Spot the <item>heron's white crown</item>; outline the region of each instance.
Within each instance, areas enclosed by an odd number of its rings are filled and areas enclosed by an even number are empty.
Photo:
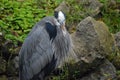
[[[65,16],[63,12],[61,11],[59,11],[58,14],[58,19],[60,24],[65,22]]]

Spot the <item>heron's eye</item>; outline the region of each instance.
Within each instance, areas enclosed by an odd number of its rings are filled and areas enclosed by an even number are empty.
[[[65,24],[65,19],[63,20],[57,19],[58,22],[62,25],[64,22]]]
[[[59,12],[55,11],[54,16],[57,20],[57,22],[61,25],[65,23],[65,16],[63,12],[61,11],[57,11]]]

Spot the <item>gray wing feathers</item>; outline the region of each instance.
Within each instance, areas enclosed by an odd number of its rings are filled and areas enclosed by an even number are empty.
[[[56,56],[58,60],[57,59],[57,63],[56,67],[58,67],[62,65],[66,59],[68,59],[69,52],[72,48],[72,42],[70,36],[68,32],[67,31],[65,36],[64,37],[62,32],[61,29],[57,29],[57,31],[59,35],[57,35],[53,43],[55,52],[55,56]]]
[[[21,66],[19,67],[23,70],[21,70],[21,74],[20,75],[22,79],[19,80],[28,80],[30,79],[35,75],[41,71],[40,68],[41,70],[44,66],[45,67],[46,64],[50,62],[48,61],[51,61],[53,55],[52,46],[50,42],[49,41],[49,37],[47,33],[43,27],[39,27],[33,32],[32,33],[32,34],[28,36],[28,38],[26,39],[20,52],[20,58],[24,58],[19,60],[21,60],[20,63]],[[23,74],[25,75],[22,75]]]
[[[70,37],[69,33],[67,32],[65,36],[64,36],[62,31],[59,26],[58,28],[57,26],[57,34],[53,42],[51,41],[50,40],[49,34],[47,32],[45,28],[45,22],[48,22],[53,23],[54,19],[53,17],[47,17],[45,18],[36,24],[31,31],[23,44],[23,45],[19,54],[20,56],[20,80],[31,80],[31,78],[38,73],[40,73],[41,69],[42,71],[41,74],[42,75],[36,75],[40,77],[38,78],[44,79],[42,78],[45,72],[45,74],[46,74],[52,70],[60,65],[69,54],[70,53],[68,53],[71,48],[72,43]],[[43,68],[45,69],[43,70],[42,70]],[[34,79],[32,79],[32,80],[36,80]],[[47,65],[47,69],[46,67]],[[52,69],[49,69],[50,68]]]
[[[32,34],[38,27],[44,27],[45,26],[45,22],[47,22],[52,21],[54,17],[46,17],[44,18],[36,24],[28,35],[28,36]]]

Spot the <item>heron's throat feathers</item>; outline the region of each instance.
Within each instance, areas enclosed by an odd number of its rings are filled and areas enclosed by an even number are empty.
[[[66,34],[66,30],[65,25],[62,25],[61,27],[64,37]]]

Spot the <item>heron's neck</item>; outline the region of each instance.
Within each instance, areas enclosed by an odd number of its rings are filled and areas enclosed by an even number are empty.
[[[63,35],[65,36],[67,32],[64,24],[61,28],[62,28]]]

